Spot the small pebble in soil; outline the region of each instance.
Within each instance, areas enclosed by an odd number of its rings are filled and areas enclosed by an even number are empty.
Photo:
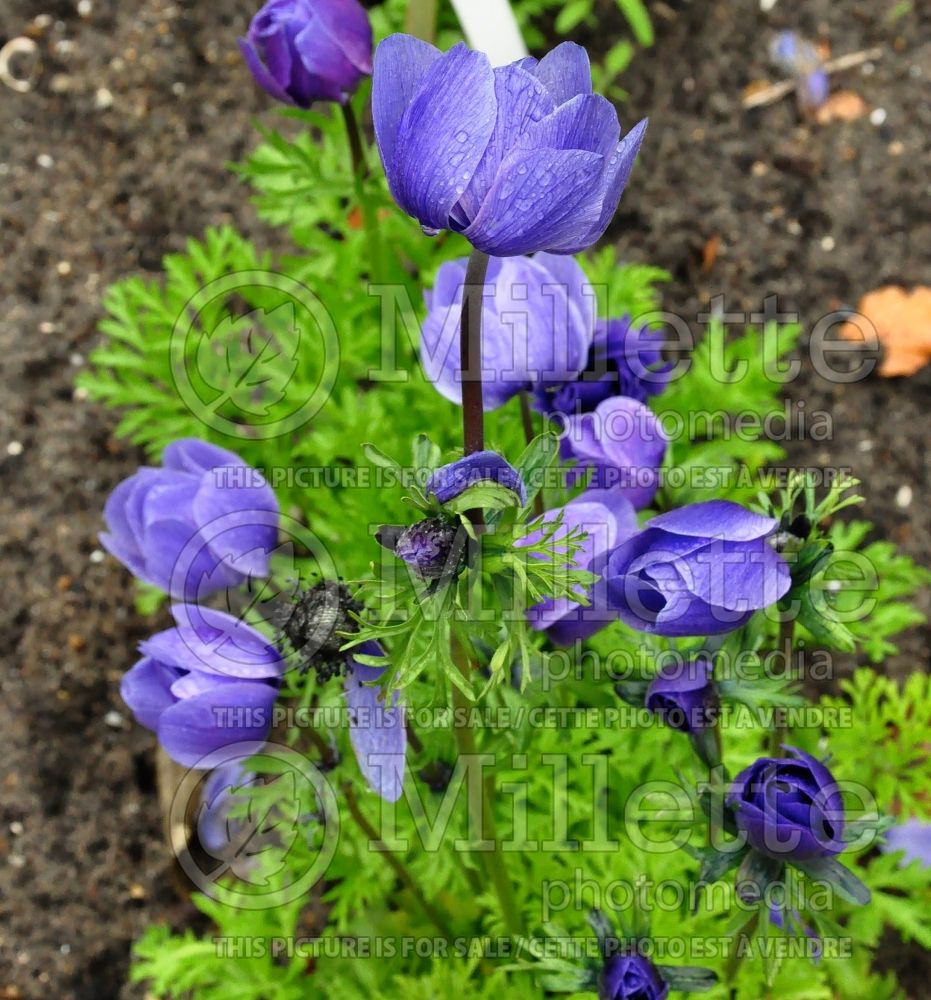
[[[56,266],[56,270],[59,276],[66,276],[71,273],[72,269],[70,262],[66,261],[59,261]]]
[[[124,717],[117,710],[109,710],[104,717],[104,722],[109,728],[118,729],[122,729],[124,726]]]
[[[872,440],[868,439],[864,439],[859,441],[857,447],[860,452],[864,453],[868,453],[873,449],[874,445]]]
[[[91,15],[93,8],[92,0],[80,0],[77,4],[77,11],[80,16],[85,18]]]
[[[900,486],[896,494],[895,500],[896,504],[899,508],[906,509],[911,505],[913,498],[913,491],[911,486],[905,484]]]
[[[110,90],[104,87],[97,88],[94,101],[95,108],[99,110],[106,110],[113,106],[114,100],[113,96]]]
[[[103,562],[105,558],[105,553],[99,549],[95,549],[90,553],[89,557],[89,561],[94,564],[98,564]]]
[[[15,821],[10,823],[9,830],[13,836],[18,836],[22,835],[24,831],[24,827],[22,823],[23,822]]]
[[[765,13],[772,11],[775,7],[778,1],[779,0],[760,0],[760,10]]]
[[[834,250],[836,245],[835,239],[831,236],[824,236],[821,241],[821,248],[826,252],[830,252]]]
[[[70,355],[69,359],[69,363],[74,367],[81,367],[84,363],[84,357],[79,353],[74,352]]]
[[[55,162],[52,156],[46,153],[37,155],[36,162],[39,167],[43,169],[51,169],[54,165]]]
[[[904,143],[899,140],[895,140],[889,144],[888,149],[889,154],[896,157],[901,156],[904,151]]]
[[[26,860],[23,855],[11,854],[8,859],[10,865],[15,868],[21,869],[26,865]]]
[[[12,457],[17,457],[23,453],[24,447],[22,443],[18,441],[12,441],[8,443],[6,450],[8,455]]]
[[[878,127],[885,123],[888,114],[884,108],[879,107],[871,110],[869,117],[871,124]]]
[[[800,236],[803,231],[802,227],[798,220],[794,219],[789,219],[786,224],[786,228],[788,233],[793,236]]]

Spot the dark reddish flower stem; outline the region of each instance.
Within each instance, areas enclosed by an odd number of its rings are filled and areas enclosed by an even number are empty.
[[[463,292],[460,338],[460,364],[462,375],[463,440],[465,456],[484,450],[484,418],[481,361],[482,349],[482,302],[484,286],[490,258],[482,252],[473,249],[468,264]]]

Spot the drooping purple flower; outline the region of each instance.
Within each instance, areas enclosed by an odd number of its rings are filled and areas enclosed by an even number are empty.
[[[369,786],[386,801],[395,802],[402,796],[407,740],[406,735],[405,705],[396,692],[389,704],[385,704],[378,682],[386,668],[362,664],[351,655],[350,667],[345,680],[345,692],[348,708],[351,744],[360,768]],[[377,642],[369,641],[356,646],[352,654],[383,658],[385,652]]]
[[[586,536],[573,558],[572,568],[598,574],[602,571],[607,553],[638,530],[636,515],[633,507],[620,490],[592,490],[585,492],[562,507],[547,512],[541,521],[550,525],[562,514],[563,520],[550,542],[556,553],[567,551],[557,543],[577,531],[584,531]],[[567,598],[549,598],[528,610],[528,619],[535,630],[545,630],[550,640],[559,645],[568,645],[586,639],[617,617],[608,606],[604,580],[601,576],[592,586],[579,593],[589,602],[584,606]],[[517,543],[522,548],[542,541],[544,532],[542,526]]]
[[[671,366],[662,361],[662,334],[646,327],[634,327],[628,315],[614,320],[600,320],[596,323],[592,345],[583,371],[574,380],[549,382],[537,388],[537,406],[543,413],[573,415],[594,411],[599,404],[612,397],[622,396],[646,403],[649,398],[664,391],[671,375]]]
[[[657,968],[645,957],[637,954],[629,955],[618,953],[608,957],[599,976],[598,993],[599,1000],[666,1000],[671,987],[664,981]]]
[[[744,833],[750,846],[768,856],[783,861],[801,861],[832,857],[843,850],[844,809],[841,792],[832,774],[819,760],[802,751],[787,746],[790,758],[761,758],[740,773],[731,784],[727,797],[728,805],[733,808],[738,829]]]
[[[482,363],[484,409],[495,410],[523,390],[544,383],[575,379],[587,359],[595,325],[593,292],[581,267],[570,257],[542,253],[532,257],[492,258],[486,281],[482,318]],[[443,396],[459,404],[462,398],[459,333],[467,261],[463,259],[444,264],[439,270],[433,292],[424,293],[429,311],[423,326],[420,350],[425,374]]]
[[[778,522],[751,512],[730,501],[707,501],[674,510],[649,520],[642,531],[622,544],[609,556],[607,570],[609,600],[622,620],[635,629],[667,636],[702,636],[725,633],[743,626],[755,611],[775,603],[791,588],[789,565],[769,544],[768,539],[778,528]]]
[[[179,600],[198,601],[215,591],[240,584],[253,577],[267,577],[269,557],[277,542],[279,508],[275,494],[262,475],[233,453],[197,439],[176,440],[165,449],[162,468],[143,467],[116,487],[105,505],[104,516],[109,530],[100,536],[101,544],[143,582],[156,586]]]
[[[659,475],[668,444],[668,438],[655,414],[644,404],[630,398],[614,397],[599,404],[594,411],[564,418],[564,429],[561,442],[562,458],[577,460],[577,479],[592,469],[591,486],[598,488],[621,488],[637,510],[651,503],[659,484]]]
[[[885,843],[880,845],[882,850],[887,853],[898,851],[903,851],[902,865],[906,865],[916,860],[924,867],[931,868],[931,823],[925,822],[915,818],[910,818],[888,830],[885,835]]]
[[[458,497],[471,487],[483,484],[494,484],[509,490],[519,498],[521,505],[527,504],[526,488],[521,476],[504,458],[495,452],[486,450],[472,454],[435,470],[425,483],[425,493],[434,496],[439,503],[446,504]]]
[[[682,732],[691,733],[714,725],[720,703],[712,676],[713,663],[707,655],[701,654],[678,662],[666,664],[659,669],[646,692],[645,707],[660,718],[667,725]]]
[[[586,51],[573,43],[563,43],[538,62],[530,57],[493,70],[487,56],[459,44],[446,53],[407,35],[392,35],[376,51],[373,84],[373,114],[376,136],[392,195],[401,207],[430,233],[448,229],[461,233],[478,249],[498,258],[543,251],[570,255],[593,245],[608,226],[632,169],[647,123],[641,121],[622,138],[615,108],[604,97],[592,93],[591,69]]]
[[[171,608],[177,625],[150,638],[139,645],[143,657],[123,678],[120,693],[140,724],[155,732],[166,754],[183,766],[195,766],[206,756],[238,742],[265,740],[271,725],[273,707],[285,665],[278,651],[259,631],[226,613],[184,604]]]
[[[239,39],[240,49],[256,82],[273,97],[281,102],[307,109],[316,101],[346,102],[363,77],[372,73],[372,30],[366,11],[357,0],[269,0],[253,18],[246,37]]]

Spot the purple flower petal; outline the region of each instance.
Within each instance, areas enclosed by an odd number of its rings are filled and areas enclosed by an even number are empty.
[[[539,120],[555,110],[553,99],[544,86],[536,77],[516,64],[494,69],[494,85],[497,108],[495,125],[483,156],[457,207],[465,225],[478,213],[508,153],[518,138]]]
[[[243,37],[236,39],[240,51],[256,83],[271,96],[283,103],[292,105],[296,103],[265,66],[254,44],[248,38]]]
[[[385,171],[393,196],[399,201],[399,179],[396,165],[399,134],[402,119],[407,109],[420,89],[427,71],[443,54],[432,45],[408,35],[395,34],[382,41],[375,52],[373,79],[372,108],[374,128]]]
[[[452,209],[463,193],[485,151],[495,125],[496,107],[493,72],[486,56],[459,44],[429,66],[418,91],[401,118],[395,155],[396,195],[399,204],[425,226],[440,230],[448,227]]]
[[[425,484],[425,493],[433,495],[441,505],[450,502],[471,487],[484,482],[492,482],[511,490],[518,495],[522,504],[526,504],[526,487],[520,475],[503,457],[492,451],[482,451],[471,455],[442,467],[433,472]]]
[[[278,536],[279,506],[273,490],[255,469],[222,468],[206,472],[192,501],[192,515],[218,561],[226,560],[243,576],[266,577],[269,571],[269,555],[276,548]],[[226,482],[223,474],[249,473],[248,485],[240,485],[236,479]]]
[[[249,741],[264,741],[271,727],[273,706],[277,696],[277,689],[268,683],[242,682],[214,688],[198,696],[180,701],[165,710],[158,719],[157,738],[167,754],[178,763],[187,767],[197,766],[208,755],[234,744]]]
[[[373,684],[383,675],[384,669],[367,666],[353,660],[353,669],[345,679],[345,691],[349,714],[351,743],[362,773],[371,788],[386,801],[395,802],[402,796],[406,754],[406,729],[404,704],[396,692],[389,707],[383,702],[381,688]],[[378,643],[370,642],[357,647],[356,653],[371,656],[384,656]]]
[[[372,26],[365,10],[357,0],[329,0],[315,5],[314,12],[320,28],[326,34],[333,45],[339,46],[353,67],[361,74],[368,75],[372,72],[373,64],[372,48],[373,38]]]
[[[518,149],[511,152],[504,163],[478,214],[462,234],[478,249],[497,256],[514,256],[542,249],[551,249],[590,230],[597,220],[601,205],[593,203],[589,195],[590,188],[600,175],[605,160],[598,154],[580,150],[537,149],[531,150]]]
[[[560,107],[552,114],[532,124],[515,144],[519,148],[529,149],[544,148],[571,150],[583,150],[600,154],[606,159],[611,156],[620,137],[620,127],[615,106],[600,94],[579,95]]]
[[[179,678],[179,672],[148,656],[144,656],[136,665],[125,674],[121,682],[120,692],[123,700],[133,713],[137,721],[146,728],[154,731],[162,713],[176,702],[176,697],[170,692],[171,685]]]
[[[775,531],[778,525],[776,520],[752,512],[732,501],[712,500],[689,505],[655,517],[647,523],[647,527],[661,529],[674,534],[706,538],[718,538],[733,541],[748,541],[764,537]]]
[[[590,62],[587,51],[581,46],[572,42],[564,42],[551,51],[538,62],[533,71],[550,93],[557,106],[562,104],[577,96],[592,93],[592,82]]]
[[[786,561],[767,544],[758,539],[751,542],[735,542],[714,540],[678,561],[676,566],[689,591],[710,604],[731,611],[746,611],[764,608],[777,602],[791,588],[791,575]]]
[[[901,864],[906,865],[916,860],[924,867],[931,868],[931,823],[921,821],[915,818],[911,818],[887,831],[885,843],[880,845],[882,850],[886,853],[902,851],[904,855]]]

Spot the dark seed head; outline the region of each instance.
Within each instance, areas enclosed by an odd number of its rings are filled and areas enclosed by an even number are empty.
[[[363,606],[354,600],[347,586],[335,581],[322,581],[300,595],[281,631],[303,672],[313,666],[321,681],[343,672],[347,658],[346,654],[340,651],[346,640],[344,633],[354,633],[359,629],[351,613],[359,613]]]

